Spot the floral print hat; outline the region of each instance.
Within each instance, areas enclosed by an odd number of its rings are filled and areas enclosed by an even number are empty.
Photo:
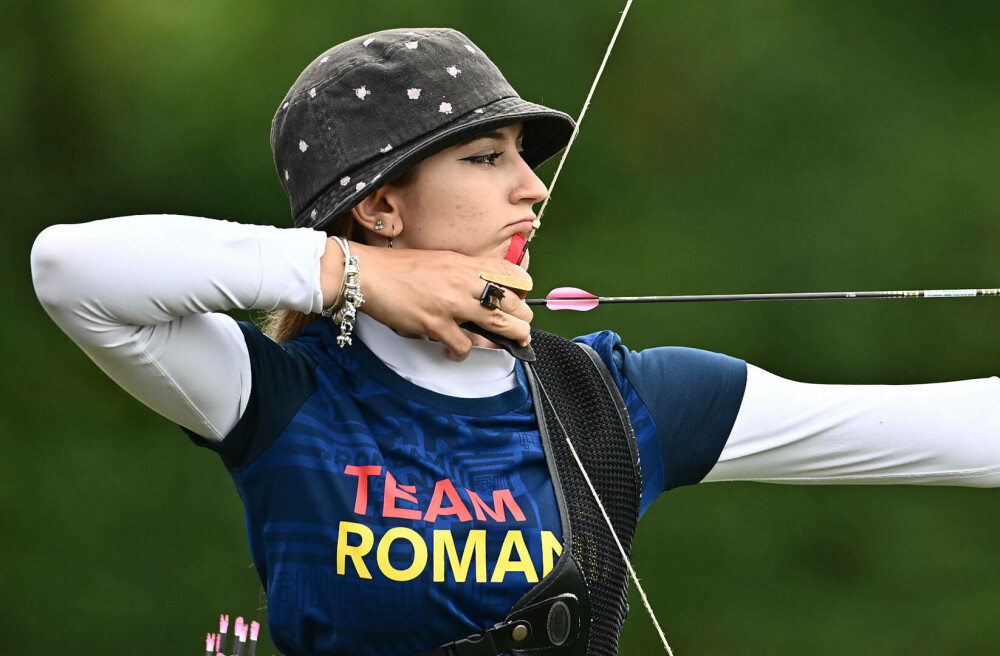
[[[533,169],[566,146],[575,126],[567,114],[521,99],[488,57],[462,33],[448,28],[383,30],[337,45],[319,56],[303,71],[284,98],[272,121],[271,144],[278,175],[290,200],[295,226],[330,231],[336,219],[380,186],[401,175],[424,158],[480,132],[519,122],[524,124],[523,155]]]

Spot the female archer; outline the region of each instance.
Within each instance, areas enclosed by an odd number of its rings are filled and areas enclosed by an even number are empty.
[[[194,442],[219,453],[242,496],[254,562],[267,591],[270,629],[276,645],[287,654],[614,654],[627,607],[627,557],[636,521],[662,491],[707,480],[764,480],[809,483],[887,482],[984,486],[1000,485],[1000,417],[997,379],[896,387],[813,385],[788,381],[732,357],[675,346],[632,352],[609,330],[567,341],[529,328],[532,314],[521,298],[530,287],[524,243],[534,228],[534,207],[548,192],[532,169],[567,145],[574,124],[566,114],[521,99],[476,44],[452,29],[382,31],[344,42],[314,59],[276,109],[270,137],[278,176],[290,200],[295,228],[260,227],[193,217],[149,215],[51,227],[39,235],[31,255],[37,295],[53,319],[116,383],[186,431]],[[267,332],[222,314],[235,308],[273,311]]]

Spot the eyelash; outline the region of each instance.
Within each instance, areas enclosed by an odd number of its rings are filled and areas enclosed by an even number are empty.
[[[501,152],[465,158],[468,161],[478,164],[484,164],[493,167],[497,166],[496,161],[503,153]]]

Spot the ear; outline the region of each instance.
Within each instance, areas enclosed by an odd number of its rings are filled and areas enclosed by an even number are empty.
[[[393,236],[399,237],[403,230],[403,222],[401,210],[402,198],[399,189],[392,184],[388,184],[381,187],[358,203],[351,211],[355,222],[366,231],[363,241],[370,244],[380,244],[382,240],[387,242]]]

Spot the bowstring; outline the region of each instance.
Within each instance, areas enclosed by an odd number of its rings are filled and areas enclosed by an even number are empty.
[[[559,161],[548,190],[548,194],[539,210],[536,221],[536,227],[532,230],[528,241],[533,238],[546,208],[552,197],[553,191],[561,171],[573,144],[579,134],[581,125],[590,103],[628,13],[633,0],[627,0],[626,4],[591,87],[585,100],[580,113],[574,125],[574,129]]]
[[[626,552],[615,530],[611,520],[581,460],[544,387],[539,378],[539,388],[552,409],[555,417],[572,455],[586,482],[607,524],[632,579],[668,655],[673,656],[673,652]],[[548,194],[539,210],[535,224],[528,241],[534,237],[546,208],[552,197],[554,188],[573,144],[580,132],[580,128],[600,79],[604,71],[633,0],[627,0],[626,4],[583,105],[565,149],[559,161],[548,190]]]
[[[611,520],[570,438],[569,434],[561,420],[554,404],[548,394],[540,377],[536,373],[535,377],[540,391],[551,409],[554,417],[566,441],[571,453],[607,524],[625,564],[666,651],[669,656],[674,656],[659,622],[626,552],[615,530]]]

